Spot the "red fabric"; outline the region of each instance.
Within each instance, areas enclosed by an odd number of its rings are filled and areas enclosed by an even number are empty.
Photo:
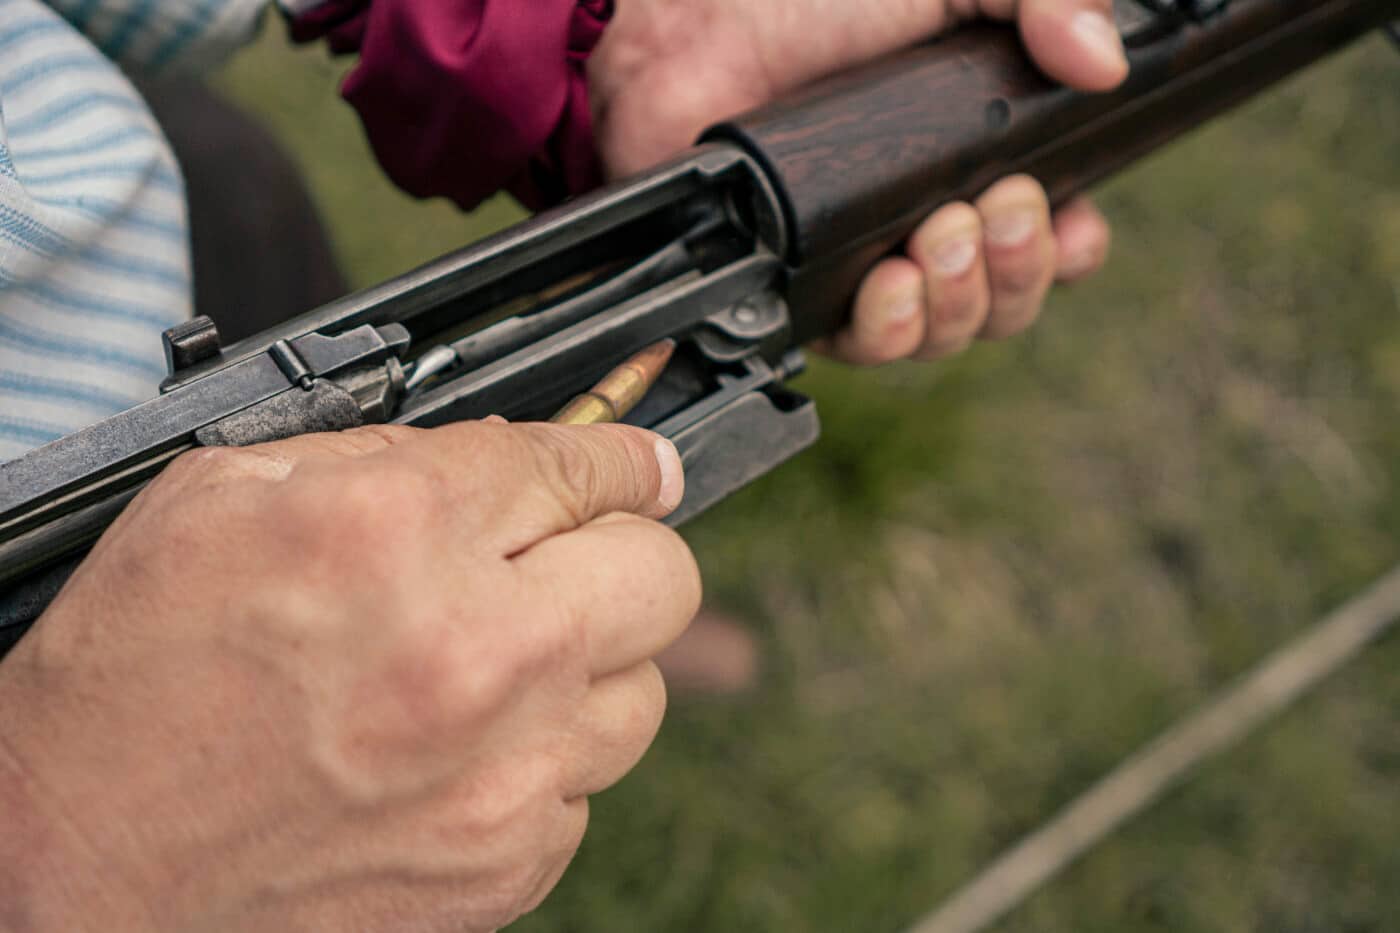
[[[360,52],[360,61],[345,79],[341,92],[359,114],[376,155],[389,176],[405,190],[419,197],[446,196],[467,209],[503,187],[536,209],[600,184],[603,175],[594,143],[584,65],[613,11],[613,0],[330,0],[291,20],[291,33],[297,42],[325,38],[334,52]]]

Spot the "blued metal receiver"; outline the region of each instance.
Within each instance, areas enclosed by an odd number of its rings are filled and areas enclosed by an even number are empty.
[[[248,340],[223,348],[212,322],[200,317],[165,332],[164,341],[170,373],[157,398],[0,466],[0,641],[21,631],[51,599],[83,554],[126,504],[175,456],[196,446],[238,446],[386,421],[426,427],[499,413],[513,420],[542,420],[612,367],[648,344],[671,337],[681,344],[652,394],[627,420],[671,435],[689,467],[688,493],[671,521],[680,522],[812,443],[819,428],[809,401],[779,390],[776,384],[800,367],[788,349],[791,324],[780,294],[786,272],[777,255],[785,236],[774,194],[747,156],[728,146],[708,146],[638,179],[594,195],[380,286],[333,303]],[[765,438],[763,443],[728,444],[736,437]]]

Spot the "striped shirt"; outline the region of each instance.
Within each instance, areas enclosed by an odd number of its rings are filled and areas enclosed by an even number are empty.
[[[183,183],[176,160],[149,110],[120,69],[157,73],[193,64],[205,67],[251,35],[265,0],[0,0],[0,462],[151,397],[165,372],[159,333],[191,315],[190,257]]]

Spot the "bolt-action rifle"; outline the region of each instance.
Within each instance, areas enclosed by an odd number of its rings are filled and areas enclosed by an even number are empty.
[[[12,644],[43,610],[100,534],[143,487],[179,454],[196,446],[242,445],[378,422],[431,426],[498,413],[514,420],[544,419],[632,353],[668,337],[679,345],[658,384],[628,419],[673,439],[687,467],[687,496],[671,521],[682,522],[809,446],[819,434],[814,404],[783,385],[803,365],[799,345],[838,328],[862,273],[903,241],[926,214],[945,202],[973,197],[1003,174],[1027,171],[1060,202],[1246,98],[1400,15],[1400,0],[1117,0],[1115,12],[1131,64],[1130,77],[1113,93],[1086,96],[1055,85],[1035,69],[1008,27],[976,26],[821,83],[787,100],[708,131],[699,146],[663,167],[588,195],[381,285],[345,297],[226,347],[209,319],[197,318],[163,335],[170,373],[158,397],[0,466],[0,651]]]

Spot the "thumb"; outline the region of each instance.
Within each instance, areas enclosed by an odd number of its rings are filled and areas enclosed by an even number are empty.
[[[658,520],[678,507],[684,492],[683,467],[673,443],[650,431],[624,425],[567,426],[539,423],[446,425],[421,434],[416,443],[404,451],[427,460],[437,472],[455,477],[459,506],[493,549],[506,556],[518,553],[549,537],[573,530],[604,514],[624,512]]]
[[[684,490],[683,466],[673,442],[645,429],[618,424],[577,426],[534,423],[510,426],[519,432],[519,439],[535,448],[536,454],[531,458],[533,486],[544,491],[567,512],[567,521],[558,531],[570,530],[608,513],[625,512],[659,520],[679,506]]]
[[[1019,27],[1028,51],[1037,64],[1051,77],[1073,88],[1085,91],[1107,91],[1117,86],[1127,75],[1129,67],[1119,33],[1113,19],[1112,0],[1021,0],[1017,17]]]
[[[1017,22],[1028,51],[1039,67],[1056,80],[1082,91],[1107,91],[1118,85],[1127,76],[1128,64],[1112,13],[1113,0],[945,0],[941,2],[888,2],[880,3],[843,3],[824,10],[822,32],[836,38],[815,42],[810,32],[793,31],[793,45],[767,57],[770,77],[777,78],[773,92],[780,92],[832,72],[883,55],[949,29],[957,22],[978,15]]]

